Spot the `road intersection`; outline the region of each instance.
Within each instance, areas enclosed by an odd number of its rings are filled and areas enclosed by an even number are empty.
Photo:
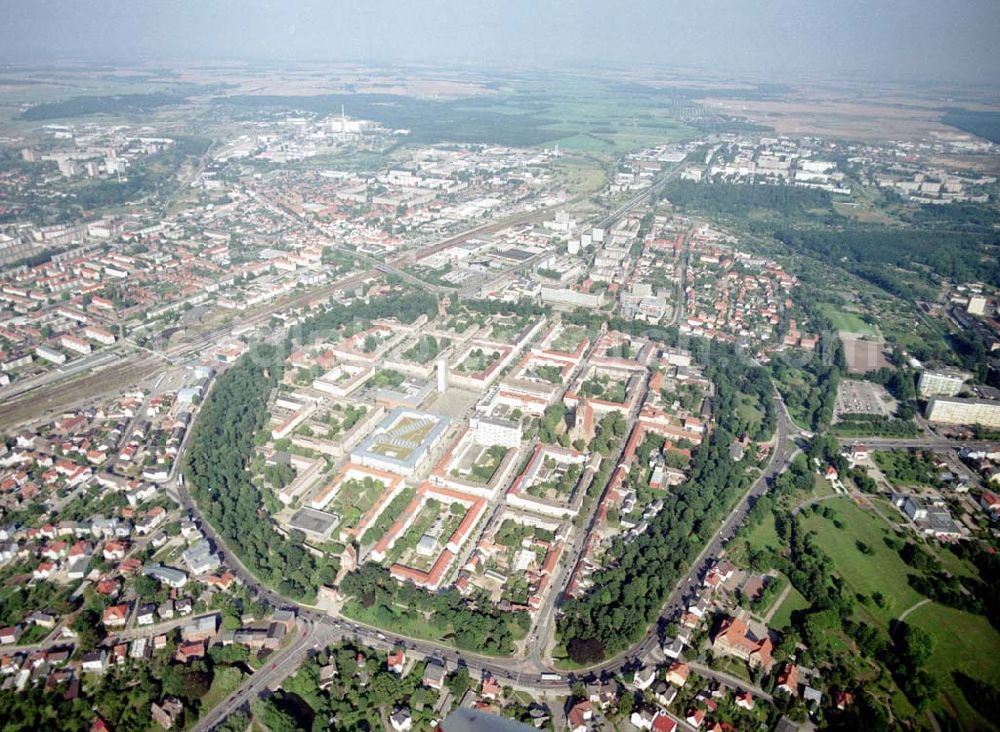
[[[686,575],[678,581],[665,603],[659,619],[638,644],[599,664],[577,669],[566,675],[544,661],[542,650],[549,640],[538,637],[527,643],[528,655],[503,658],[461,650],[442,642],[411,638],[392,633],[388,638],[385,630],[337,616],[321,609],[289,600],[260,583],[207,521],[201,520],[204,533],[223,553],[230,568],[257,597],[277,607],[295,608],[300,619],[299,636],[270,660],[267,666],[250,677],[224,702],[206,714],[194,729],[207,731],[268,688],[273,688],[294,671],[311,652],[337,641],[349,639],[373,648],[387,650],[394,646],[404,646],[413,658],[434,658],[452,667],[465,666],[473,677],[491,675],[503,684],[542,696],[565,695],[575,679],[619,671],[636,663],[656,659],[661,643],[660,626],[683,612],[685,600],[694,589],[710,562],[720,555],[743,521],[756,500],[768,490],[772,480],[789,465],[799,450],[796,440],[802,433],[793,423],[780,397],[774,395],[778,420],[769,462],[691,565]],[[194,516],[201,515],[184,485],[176,485],[176,492],[183,507]],[[540,618],[535,632],[551,633],[554,608],[550,607],[547,620]],[[562,588],[554,582],[551,593],[553,600]]]

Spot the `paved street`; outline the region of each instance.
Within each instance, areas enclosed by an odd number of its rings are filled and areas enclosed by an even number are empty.
[[[898,438],[867,437],[863,438],[854,437],[850,438],[844,437],[839,438],[839,443],[843,445],[862,443],[870,449],[907,449],[911,448],[924,449],[985,449],[993,451],[1000,451],[1000,442],[987,440],[954,440],[943,437],[926,437]]]
[[[205,534],[224,554],[229,565],[258,596],[279,607],[296,607],[306,627],[302,638],[275,658],[267,668],[255,674],[225,703],[205,717],[196,729],[209,729],[233,710],[245,704],[268,685],[276,683],[294,671],[315,645],[323,646],[334,640],[349,637],[371,647],[386,648],[401,642],[415,658],[438,658],[451,666],[465,665],[474,677],[489,673],[505,684],[537,694],[564,693],[574,678],[590,673],[613,672],[638,659],[650,659],[660,649],[659,623],[654,624],[640,643],[604,662],[571,674],[555,674],[547,654],[553,637],[556,605],[583,550],[599,501],[597,497],[585,531],[578,532],[567,551],[524,646],[524,655],[510,659],[499,659],[458,650],[444,644],[394,635],[386,640],[382,630],[344,619],[337,619],[316,609],[291,602],[263,586],[246,568],[207,522],[201,520]],[[778,418],[771,457],[765,469],[740,500],[667,599],[660,620],[671,619],[683,611],[685,599],[699,581],[709,562],[722,553],[725,545],[743,522],[754,501],[767,490],[771,480],[790,463],[797,450],[793,440],[802,434],[790,418],[779,396],[775,395]],[[651,187],[634,196],[601,224],[609,225],[656,192],[675,171],[671,171]],[[197,516],[198,510],[186,488],[172,480],[170,487],[186,510]],[[608,458],[618,462],[625,445],[623,440],[619,453]],[[686,267],[682,264],[680,289],[682,293]],[[683,315],[679,306],[673,314],[674,322]],[[629,423],[634,423],[637,405],[629,416]],[[554,675],[543,680],[542,674],[547,672]]]
[[[538,642],[528,645],[535,648],[528,658],[501,659],[459,650],[441,643],[405,637],[346,619],[336,618],[317,609],[288,601],[260,584],[207,523],[202,521],[204,532],[225,554],[230,567],[260,597],[279,607],[296,607],[305,629],[298,640],[275,657],[266,668],[253,675],[222,705],[207,715],[195,729],[208,730],[228,714],[246,704],[267,687],[279,682],[297,668],[315,646],[321,647],[346,637],[374,648],[387,649],[397,643],[402,644],[414,658],[437,658],[452,667],[464,664],[475,679],[487,672],[504,684],[539,695],[565,694],[573,679],[592,673],[615,672],[636,659],[648,659],[657,652],[660,644],[659,624],[654,624],[640,643],[604,662],[571,674],[559,674],[559,678],[541,679],[541,673],[553,670],[546,667],[537,650]],[[742,498],[692,564],[690,570],[678,583],[666,603],[660,619],[669,619],[683,611],[685,598],[696,585],[710,560],[718,556],[745,518],[754,501],[768,489],[771,480],[789,465],[798,449],[793,440],[801,433],[791,421],[782,401],[775,395],[778,421],[772,454],[767,467]],[[197,515],[197,509],[185,487],[178,486],[178,496],[186,509]],[[546,621],[544,630],[551,633],[551,621]]]

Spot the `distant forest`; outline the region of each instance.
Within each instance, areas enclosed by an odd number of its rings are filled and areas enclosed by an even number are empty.
[[[673,179],[668,182],[664,189],[664,195],[670,202],[679,207],[723,216],[744,217],[754,210],[772,211],[782,216],[802,216],[814,211],[831,212],[832,198],[828,191],[785,185],[757,185],[722,183],[701,183],[680,179]]]
[[[795,251],[806,252],[832,265],[843,267],[901,297],[913,297],[913,283],[899,280],[892,268],[899,267],[910,270],[925,267],[937,275],[960,282],[983,281],[1000,287],[1000,262],[996,256],[1000,235],[977,236],[960,232],[943,232],[931,230],[913,230],[884,227],[851,226],[841,229],[777,230],[773,236]]]
[[[941,119],[942,123],[970,133],[995,143],[1000,143],[1000,112],[984,111],[974,111],[958,108],[949,108]]]
[[[817,258],[833,266],[843,268],[900,297],[934,297],[930,287],[935,276],[962,282],[981,281],[1000,287],[1000,237],[995,228],[1000,219],[996,206],[986,204],[960,203],[922,206],[906,210],[901,217],[908,227],[861,224],[839,215],[832,208],[832,196],[824,191],[791,186],[718,183],[697,183],[685,180],[672,180],[664,187],[664,197],[683,210],[712,214],[723,220],[749,221],[749,228],[755,234],[776,239],[794,251]]]
[[[67,118],[97,114],[129,114],[149,111],[161,107],[183,103],[187,98],[178,95],[159,93],[149,94],[127,94],[108,96],[80,96],[61,101],[41,103],[27,109],[21,115],[21,119],[31,121]]]

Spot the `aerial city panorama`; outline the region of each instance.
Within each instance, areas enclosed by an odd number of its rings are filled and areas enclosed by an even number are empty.
[[[994,0],[738,0],[530,1],[4,0],[0,5],[0,732],[322,732],[602,732],[987,731],[1000,729],[1000,8]]]

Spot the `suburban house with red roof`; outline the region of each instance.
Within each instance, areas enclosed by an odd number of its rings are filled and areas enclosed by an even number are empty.
[[[776,680],[776,690],[781,691],[789,695],[794,696],[798,695],[798,672],[797,667],[791,664],[786,664],[779,673]]]
[[[124,626],[127,620],[129,612],[129,604],[120,604],[108,607],[103,611],[102,621],[105,626],[116,627]]]
[[[387,669],[397,674],[402,675],[406,660],[405,652],[401,649],[388,653],[387,662]]]

